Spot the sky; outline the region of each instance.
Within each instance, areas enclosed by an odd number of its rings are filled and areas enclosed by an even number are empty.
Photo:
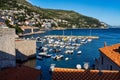
[[[29,0],[27,1],[36,6],[38,6],[42,8],[56,9],[71,10],[75,11],[79,13],[87,16],[96,18],[101,21],[113,26],[120,26],[120,0]]]

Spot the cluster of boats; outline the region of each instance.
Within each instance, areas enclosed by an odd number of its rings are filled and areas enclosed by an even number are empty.
[[[85,37],[85,38],[69,36],[46,36],[42,38],[38,37],[37,37],[36,41],[39,42],[40,42],[41,46],[37,48],[39,51],[39,53],[37,55],[37,59],[43,60],[41,59],[46,58],[50,58],[55,60],[66,59],[64,60],[69,60],[69,57],[65,57],[65,55],[70,55],[75,53],[76,50],[78,52],[75,54],[79,55],[83,52],[80,50],[80,46],[83,44],[85,44],[92,41],[92,38]]]

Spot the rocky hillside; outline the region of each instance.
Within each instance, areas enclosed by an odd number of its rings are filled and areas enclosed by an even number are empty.
[[[94,18],[82,15],[74,11],[62,10],[46,9],[35,6],[34,6],[26,1],[27,0],[0,0],[0,9],[3,10],[10,10],[19,11],[23,11],[25,12],[20,15],[22,16],[19,16],[20,12],[19,14],[14,13],[15,17],[15,21],[16,19],[17,21],[16,25],[18,22],[22,23],[17,25],[29,25],[22,22],[24,22],[29,20],[30,22],[32,18],[32,22],[34,21],[35,23],[31,25],[42,27],[45,27],[46,25],[51,27],[55,27],[72,28],[107,28],[107,25],[105,23],[101,22],[98,20]]]

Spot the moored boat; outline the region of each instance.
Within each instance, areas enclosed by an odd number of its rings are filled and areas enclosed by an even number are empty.
[[[43,57],[38,55],[36,58],[40,60],[43,60]]]
[[[37,54],[39,55],[37,56],[47,57],[51,57],[51,54],[47,54],[47,52],[41,52]]]
[[[83,52],[81,51],[79,51],[78,50],[77,55],[79,55]]]
[[[66,56],[65,60],[69,60],[68,56],[67,58]]]
[[[73,54],[74,51],[72,50],[66,50],[65,53],[68,54]]]
[[[58,55],[54,58],[57,60],[64,58],[63,57],[63,55]]]
[[[51,57],[51,58],[55,60],[59,60],[63,58],[65,56],[63,55],[55,55]]]

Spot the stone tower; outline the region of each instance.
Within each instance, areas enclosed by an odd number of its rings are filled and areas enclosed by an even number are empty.
[[[9,28],[0,28],[0,68],[15,67],[16,66],[16,62],[15,55],[16,57],[15,52],[15,29]]]

